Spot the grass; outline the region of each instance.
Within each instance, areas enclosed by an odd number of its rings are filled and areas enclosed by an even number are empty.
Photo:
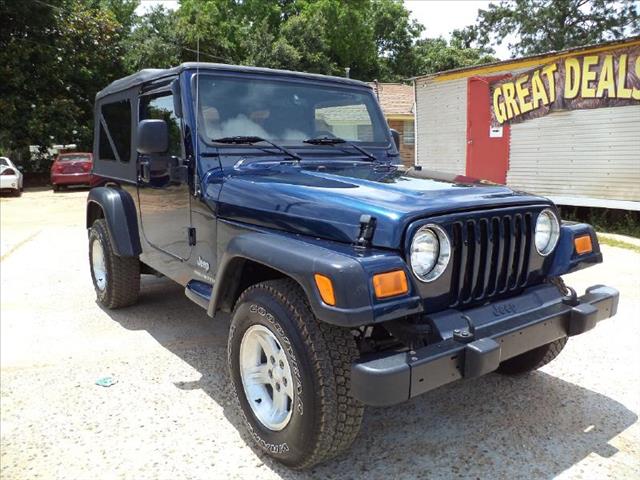
[[[630,236],[640,238],[640,212],[636,211],[631,211],[611,209],[581,207],[559,206],[561,216],[563,220],[568,220],[592,224],[596,231]],[[631,244],[624,242],[620,242],[629,245]],[[609,238],[608,241],[614,241]]]
[[[627,249],[639,254],[640,254],[640,246],[636,245],[617,239],[601,236],[603,235],[598,235],[598,240],[600,244]]]

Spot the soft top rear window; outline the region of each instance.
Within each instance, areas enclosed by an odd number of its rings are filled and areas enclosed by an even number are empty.
[[[58,156],[58,161],[86,161],[91,160],[91,156],[87,154],[62,154]]]

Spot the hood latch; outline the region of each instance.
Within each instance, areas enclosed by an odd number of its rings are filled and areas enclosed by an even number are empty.
[[[372,215],[363,214],[360,218],[360,228],[358,236],[355,243],[356,248],[360,248],[362,249],[370,247],[371,243],[375,230],[377,221],[375,217],[370,216]]]

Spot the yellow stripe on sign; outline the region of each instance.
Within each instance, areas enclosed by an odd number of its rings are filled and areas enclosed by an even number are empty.
[[[474,76],[502,72],[517,69],[537,66],[568,57],[579,55],[609,51],[636,46],[640,46],[640,39],[624,43],[599,47],[587,48],[583,50],[577,49],[562,53],[539,57],[531,59],[516,59],[486,66],[481,66],[467,70],[455,71],[434,76],[432,79],[437,82],[449,81]]]

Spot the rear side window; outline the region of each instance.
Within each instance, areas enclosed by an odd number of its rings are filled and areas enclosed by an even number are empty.
[[[101,108],[101,123],[99,145],[99,158],[103,160],[118,160],[122,162],[129,162],[131,151],[131,104],[129,100],[123,100],[113,103],[103,104]]]

